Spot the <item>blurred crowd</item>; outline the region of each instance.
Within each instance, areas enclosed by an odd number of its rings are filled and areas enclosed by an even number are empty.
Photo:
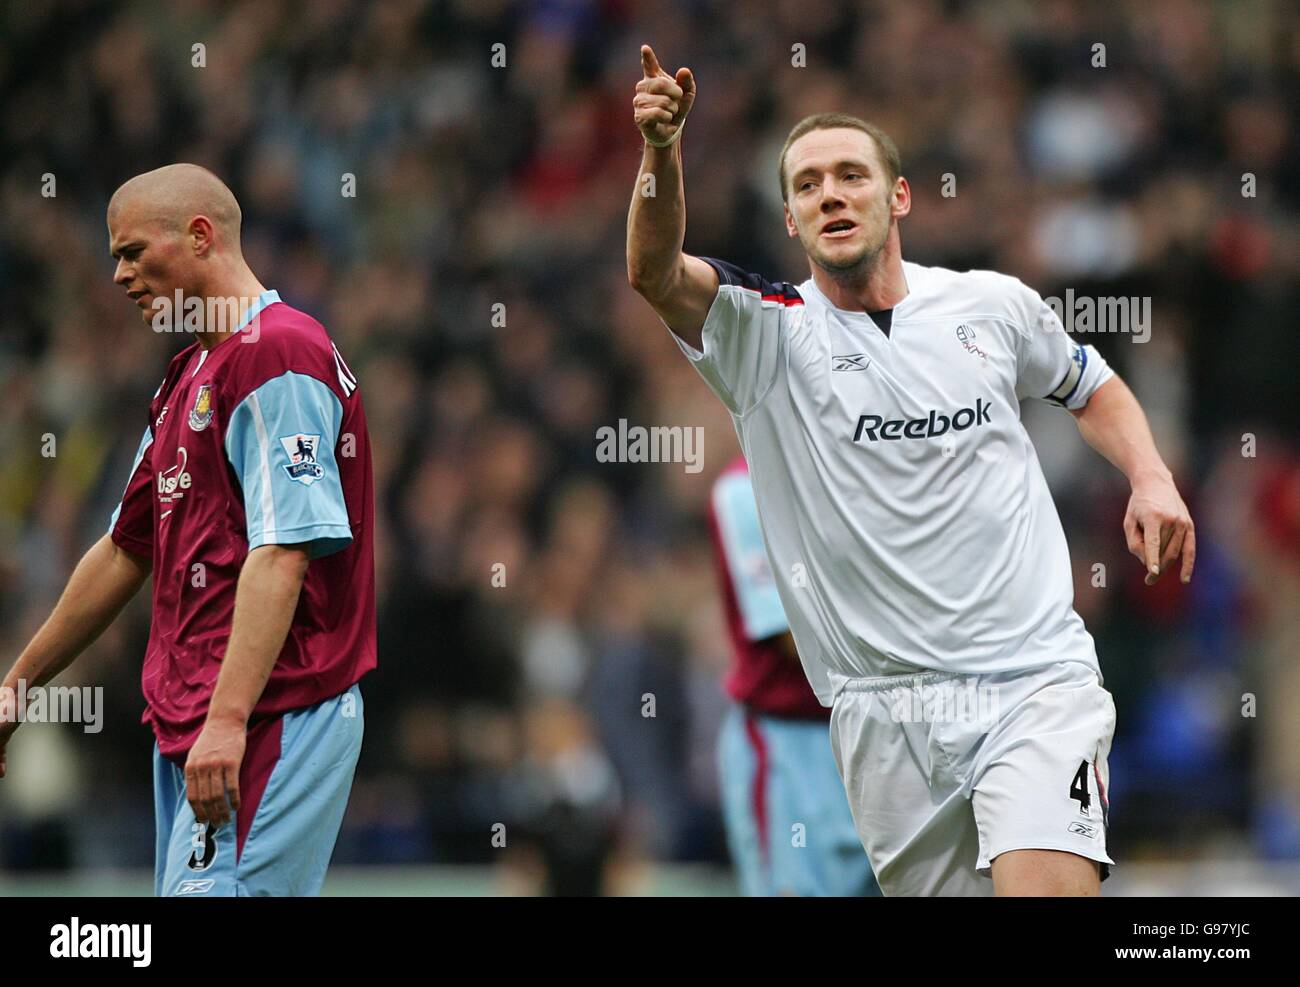
[[[164,365],[185,341],[153,333],[113,282],[104,217],[108,197],[127,177],[176,160],[204,164],[240,197],[245,255],[263,282],[324,323],[362,383],[375,459],[380,667],[365,681],[367,739],[335,863],[499,862],[550,891],[609,889],[638,860],[724,861],[713,754],[727,660],[703,509],[712,480],[737,451],[732,424],[625,278],[625,218],[642,152],[630,109],[642,42],[652,43],[667,71],[691,66],[699,92],[683,142],[688,208],[686,248],[798,284],[808,264],[782,225],[776,158],[788,129],[806,114],[837,109],[878,122],[898,141],[915,203],[901,230],[905,258],[925,264],[1000,269],[1048,295],[1150,297],[1150,340],[1117,332],[1088,338],[1136,390],[1198,525],[1196,578],[1147,588],[1120,532],[1128,489],[1121,475],[1084,445],[1069,414],[1037,403],[1024,409],[1070,540],[1077,599],[1119,711],[1112,761],[1112,852],[1117,858],[1300,857],[1300,400],[1285,362],[1300,301],[1299,17],[1288,2],[773,2],[209,0],[5,4],[0,22],[0,662],[7,667],[46,616],[79,555],[107,529]],[[150,621],[146,592],[61,681],[104,686],[107,720],[97,736],[73,726],[20,729],[0,791],[0,869],[151,865],[152,795],[138,672]],[[598,462],[596,430],[619,423],[704,427],[704,465]]]

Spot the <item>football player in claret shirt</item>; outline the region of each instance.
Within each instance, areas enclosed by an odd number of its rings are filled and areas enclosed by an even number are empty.
[[[752,487],[744,457],[737,457],[714,482],[708,516],[733,663],[723,684],[733,703],[720,730],[718,760],[727,840],[742,892],[751,896],[879,896],[879,891],[856,830],[830,743],[828,727],[829,713],[818,701],[803,673],[764,547]]]
[[[110,251],[117,264],[115,278],[154,329],[193,333],[195,340],[174,356],[152,401],[127,486],[107,532],[81,559],[53,613],[12,667],[4,684],[42,685],[72,662],[113,619],[152,573],[152,623],[142,674],[146,721],[155,732],[156,892],[160,895],[298,895],[319,893],[340,827],[362,742],[363,713],[358,681],[376,665],[371,458],[363,403],[357,380],[321,325],[260,284],[240,251],[240,210],[233,194],[215,175],[194,165],[175,164],[135,177],[115,192],[108,209]],[[0,766],[14,723],[0,726]]]

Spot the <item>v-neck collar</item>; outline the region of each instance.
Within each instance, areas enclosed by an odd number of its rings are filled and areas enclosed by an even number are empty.
[[[869,313],[844,309],[834,304],[817,284],[815,279],[810,276],[808,283],[811,288],[820,298],[823,304],[835,313],[852,318],[865,318],[887,338],[892,338],[892,330],[903,320],[916,295],[921,278],[919,267],[903,260],[903,274],[909,292],[892,309],[891,331],[885,332]]]
[[[847,310],[835,305],[816,283],[815,279],[810,277],[808,284],[826,307],[836,314],[852,319],[864,320],[887,341],[893,341],[898,326],[905,320],[907,311],[917,293],[917,288],[920,281],[920,272],[916,266],[903,261],[904,277],[909,292],[892,309],[889,329],[883,328],[878,320],[868,312]]]

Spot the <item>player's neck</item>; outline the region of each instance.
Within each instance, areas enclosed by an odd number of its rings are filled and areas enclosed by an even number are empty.
[[[909,291],[902,265],[901,253],[895,239],[891,237],[879,254],[875,263],[865,269],[848,272],[830,272],[812,264],[812,276],[817,287],[835,307],[849,311],[858,311],[870,313],[892,309],[906,297]]]
[[[205,292],[205,300],[218,300],[221,304],[215,307],[223,314],[237,312],[233,322],[228,317],[216,319],[216,324],[194,335],[203,349],[210,350],[233,334],[247,319],[249,310],[254,306],[266,289],[251,271],[246,268],[236,276]]]

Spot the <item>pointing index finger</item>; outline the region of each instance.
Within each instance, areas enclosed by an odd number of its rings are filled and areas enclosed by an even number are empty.
[[[645,78],[653,78],[659,75],[662,71],[656,56],[652,48],[648,45],[641,45],[641,58],[643,70]]]

